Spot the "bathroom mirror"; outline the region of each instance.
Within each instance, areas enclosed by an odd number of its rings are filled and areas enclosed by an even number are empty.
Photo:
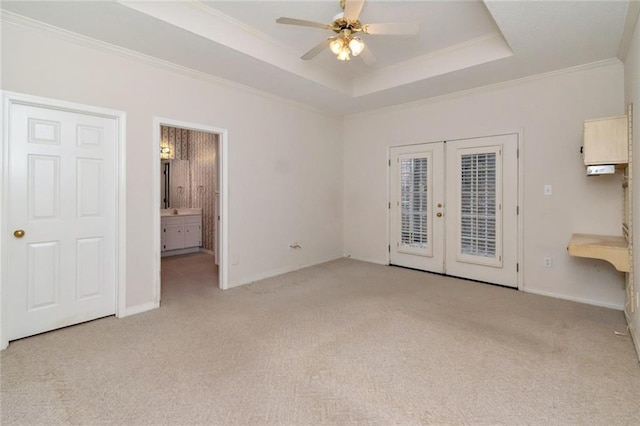
[[[161,160],[161,207],[165,209],[172,208],[178,208],[189,207],[188,202],[190,199],[189,164],[189,160]]]

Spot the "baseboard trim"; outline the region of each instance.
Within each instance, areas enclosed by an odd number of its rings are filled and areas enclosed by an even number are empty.
[[[624,310],[624,314],[628,325],[628,330],[635,348],[638,359],[640,362],[640,336],[638,336],[637,331],[631,318],[626,310]]]
[[[381,261],[377,259],[368,258],[364,257],[360,257],[351,255],[344,255],[345,258],[369,263],[381,265],[387,265],[389,264],[385,261]]]
[[[161,257],[166,257],[170,256],[186,254],[195,253],[200,251],[200,247],[191,247],[193,248],[188,248],[172,250],[168,251],[161,252]]]
[[[552,297],[560,299],[572,301],[585,304],[608,308],[622,311],[624,308],[624,304],[622,303],[619,304],[584,298],[566,295],[558,293],[550,292],[527,287],[522,291],[529,293],[545,296]]]
[[[159,303],[154,302],[147,303],[126,308],[124,314],[118,316],[121,318],[145,312],[151,310],[159,308]]]
[[[343,256],[336,256],[323,260],[301,265],[294,265],[279,269],[270,271],[263,273],[254,275],[233,283],[229,283],[228,289],[237,287],[248,284],[265,279],[273,277],[287,273],[292,272],[317,265],[339,259],[343,258]]]

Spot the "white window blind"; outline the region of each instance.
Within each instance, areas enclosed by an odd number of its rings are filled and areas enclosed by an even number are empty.
[[[496,152],[466,154],[461,156],[461,216],[461,226],[460,245],[462,254],[492,258],[496,258]]]
[[[427,247],[428,241],[428,158],[410,158],[400,160],[401,208],[401,244],[406,247],[417,248],[423,249]]]

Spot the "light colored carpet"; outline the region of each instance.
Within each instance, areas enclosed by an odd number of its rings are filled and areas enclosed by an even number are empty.
[[[342,259],[227,291],[215,289],[209,255],[197,254],[163,260],[163,301],[161,309],[123,319],[111,317],[13,342],[2,354],[2,424],[122,424],[263,424],[640,424],[640,368],[630,338],[613,335],[626,329],[621,312],[420,272]]]

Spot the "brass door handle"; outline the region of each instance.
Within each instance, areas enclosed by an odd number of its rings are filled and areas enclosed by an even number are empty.
[[[435,215],[438,217],[442,217],[444,215],[440,212],[439,212]]]
[[[25,231],[20,229],[19,230],[15,230],[13,234],[15,235],[13,236],[17,238],[21,238],[25,235]]]

